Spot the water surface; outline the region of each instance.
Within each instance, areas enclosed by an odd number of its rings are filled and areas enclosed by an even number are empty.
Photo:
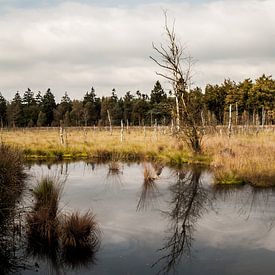
[[[248,186],[236,188],[215,188],[212,183],[211,174],[206,170],[199,167],[188,167],[178,170],[165,167],[155,166],[155,172],[160,175],[154,182],[144,182],[143,169],[143,164],[120,164],[119,171],[111,172],[107,163],[99,165],[92,163],[77,162],[68,164],[40,165],[36,164],[29,167],[28,172],[32,176],[29,180],[29,189],[41,176],[53,175],[66,180],[61,199],[60,208],[63,213],[68,213],[78,210],[83,213],[88,210],[92,210],[96,217],[102,231],[102,241],[99,249],[92,260],[76,265],[67,264],[46,255],[27,256],[29,266],[28,270],[20,270],[19,274],[94,274],[155,274],[159,273],[180,274],[274,274],[275,240],[274,220],[275,216],[275,194],[273,189],[254,189]]]

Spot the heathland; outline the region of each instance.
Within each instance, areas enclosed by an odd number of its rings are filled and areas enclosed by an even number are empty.
[[[170,127],[160,126],[156,127],[146,127],[112,128],[112,132],[108,127],[72,127],[64,128],[61,133],[59,128],[29,128],[1,129],[1,141],[6,144],[14,146],[23,151],[26,159],[45,160],[84,159],[100,161],[155,161],[168,165],[179,166],[185,163],[207,164],[214,173],[216,184],[243,184],[248,183],[255,186],[273,186],[275,182],[275,130],[274,126],[268,126],[255,128],[233,127],[232,136],[228,137],[226,128],[218,127],[208,128],[202,140],[202,146],[203,150],[201,154],[193,154],[186,144],[174,136]]]

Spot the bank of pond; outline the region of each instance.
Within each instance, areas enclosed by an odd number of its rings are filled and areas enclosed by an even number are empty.
[[[185,165],[175,168],[165,166],[157,162],[123,162],[115,161],[100,163],[92,161],[24,162],[17,155],[17,173],[13,175],[0,166],[0,181],[1,185],[0,202],[0,274],[86,274],[260,274],[272,274],[275,251],[275,231],[273,227],[275,216],[275,188],[256,188],[249,185],[215,185],[212,172],[206,166],[192,165]],[[9,166],[16,165],[14,160]]]

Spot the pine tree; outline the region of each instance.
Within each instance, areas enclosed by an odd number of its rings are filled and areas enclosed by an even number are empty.
[[[47,122],[47,118],[45,113],[41,111],[40,110],[37,121],[37,126],[39,127],[46,126]]]
[[[4,97],[3,97],[1,93],[0,94],[0,126],[2,127],[6,124],[7,108],[7,102]]]
[[[46,116],[46,125],[50,126],[53,121],[53,114],[54,110],[56,107],[55,97],[54,96],[50,89],[48,89],[44,96],[43,96],[41,104],[41,110]]]

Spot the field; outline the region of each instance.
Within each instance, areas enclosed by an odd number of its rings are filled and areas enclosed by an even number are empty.
[[[201,164],[207,164],[214,172],[217,184],[237,184],[248,183],[257,186],[270,186],[275,185],[275,127],[268,127],[261,129],[233,129],[233,134],[229,139],[224,128],[209,129],[203,139],[203,154],[195,155],[191,152],[184,142],[175,138],[169,127],[131,127],[127,129],[113,128],[111,132],[108,128],[77,127],[65,129],[60,135],[60,128],[41,128],[1,129],[1,142],[18,148],[23,151],[26,159],[55,159],[59,160],[68,159],[95,159],[99,161],[136,161],[149,160],[161,162],[165,164],[179,166],[184,163]]]

